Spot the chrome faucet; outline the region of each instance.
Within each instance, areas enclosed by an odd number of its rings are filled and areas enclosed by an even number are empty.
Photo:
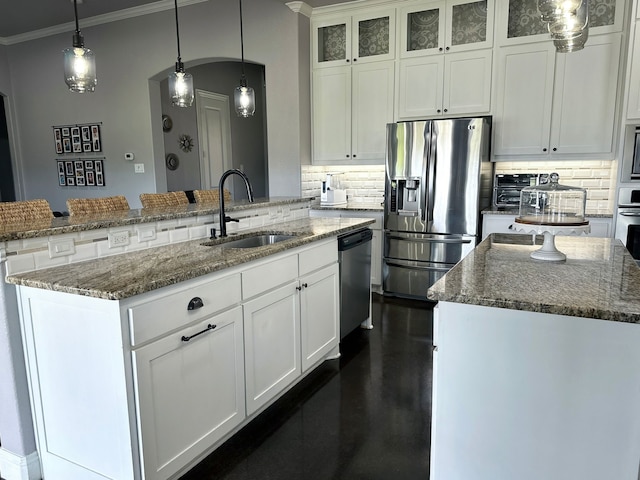
[[[248,177],[241,171],[237,169],[231,169],[224,172],[221,177],[219,183],[219,214],[220,232],[219,237],[226,237],[226,222],[232,221],[239,222],[239,219],[234,219],[226,215],[224,209],[224,189],[223,189],[226,178],[233,174],[239,175],[244,181],[246,188],[249,202],[254,202],[252,188]]]

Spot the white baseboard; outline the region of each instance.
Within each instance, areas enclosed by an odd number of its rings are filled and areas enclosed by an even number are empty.
[[[13,453],[0,447],[0,477],[4,480],[41,480],[42,477],[38,453],[34,452],[25,457]]]

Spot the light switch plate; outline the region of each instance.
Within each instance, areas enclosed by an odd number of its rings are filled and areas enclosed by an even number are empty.
[[[144,173],[144,164],[142,163],[137,163],[135,164],[134,165],[134,172],[137,173]]]
[[[75,244],[73,239],[69,238],[70,239],[66,239],[50,240],[48,243],[49,257],[53,259],[58,257],[67,256],[75,254]]]

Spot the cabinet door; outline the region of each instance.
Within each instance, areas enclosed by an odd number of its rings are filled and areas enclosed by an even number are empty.
[[[440,53],[444,51],[445,41],[445,1],[440,1],[415,3],[400,10],[400,58],[407,58]]]
[[[444,82],[443,113],[450,115],[485,113],[490,112],[492,57],[492,50],[486,50],[458,53],[445,54]]]
[[[313,64],[314,68],[325,67],[343,66],[351,63],[351,20],[349,16],[344,17],[334,17],[313,22],[312,32]]]
[[[513,223],[514,225],[516,215],[494,214],[483,214],[482,237],[483,240],[492,233],[518,233],[518,232],[509,228]]]
[[[633,120],[640,119],[640,21],[635,21],[635,35],[633,40],[632,53],[630,59],[629,91],[627,113],[627,118]]]
[[[393,121],[394,61],[364,64],[352,67],[352,93],[353,97],[352,108],[352,159],[362,161],[372,160],[384,163],[386,144],[386,124]]]
[[[392,60],[395,56],[395,9],[386,9],[378,11],[367,11],[366,13],[354,15],[352,19],[353,32],[352,45],[356,47],[352,50],[353,64],[357,64],[378,61]]]
[[[371,284],[378,286],[382,285],[382,236],[380,230],[372,230],[371,257]]]
[[[318,69],[313,72],[313,155],[314,161],[323,162],[329,162],[351,158],[351,67],[333,67],[335,68]]]
[[[503,47],[499,49],[498,70],[495,93],[497,100],[496,114],[494,118],[494,139],[493,146],[495,155],[524,155],[547,154],[549,139],[555,56],[555,51],[552,42],[519,46]]]
[[[211,317],[202,322],[149,344],[133,352],[133,358],[137,379],[136,391],[137,409],[140,416],[140,432],[145,479],[164,479],[169,477],[202,453],[236,426],[245,418],[243,330],[241,306]],[[207,325],[216,325],[210,330]],[[195,336],[186,342],[188,336]]]
[[[537,0],[506,0],[498,2],[497,11],[496,42],[502,45],[511,44],[528,43],[540,41],[549,41],[550,38],[546,24],[542,21],[537,8]],[[590,38],[598,34],[618,32],[622,30],[625,7],[625,0],[589,0],[589,28]]]
[[[300,311],[299,307],[298,282],[296,281],[246,303],[244,307],[244,323],[247,411],[249,416],[281,392],[301,374],[300,349]]]
[[[490,48],[493,44],[493,25],[494,11],[493,0],[448,0],[446,14],[447,36],[445,42],[445,52],[457,52],[478,49]]]
[[[398,101],[398,111],[397,115],[400,120],[421,118],[440,115],[442,111],[444,56],[441,55],[414,58],[399,60],[399,67],[397,95]]]
[[[338,264],[336,263],[319,271],[301,278],[300,283],[302,288],[300,292],[302,367],[303,373],[323,358],[338,345],[340,333],[339,326],[339,277]]]
[[[613,151],[613,134],[614,130],[621,38],[621,34],[610,34],[590,38],[583,50],[569,54],[557,54],[556,77],[554,93],[551,139],[550,143],[552,155],[593,153],[610,155]]]

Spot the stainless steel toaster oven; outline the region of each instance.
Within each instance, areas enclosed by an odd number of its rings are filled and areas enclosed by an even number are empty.
[[[546,183],[549,174],[520,173],[522,174],[496,174],[494,178],[493,197],[493,205],[496,207],[510,207],[515,208],[519,206],[520,194],[522,189],[528,186]]]

